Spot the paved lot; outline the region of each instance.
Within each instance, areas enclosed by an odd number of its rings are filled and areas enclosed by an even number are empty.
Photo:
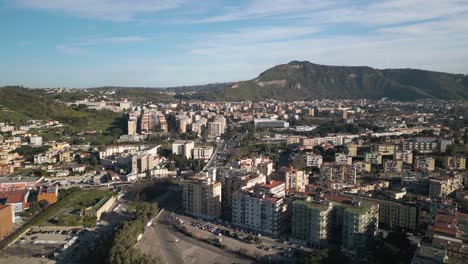
[[[227,230],[237,234],[241,237],[246,237],[249,235],[255,236],[255,234],[250,234],[230,228],[212,223],[195,219],[185,215],[174,214],[174,216],[184,221],[184,226],[196,236],[203,238],[214,238],[218,237],[222,239],[222,244],[236,251],[241,249],[245,252],[246,250],[249,255],[253,257],[273,255],[282,255],[287,249],[306,251],[311,251],[311,250],[300,245],[296,245],[289,242],[283,241],[269,237],[261,236],[257,237],[261,240],[261,244],[255,244],[247,242],[246,240],[233,238],[224,235],[218,236],[207,230],[203,230],[199,227],[204,226],[218,229],[219,230]]]
[[[170,222],[170,213],[180,205],[180,193],[175,192],[171,192],[170,196],[161,203],[161,207],[166,209],[159,217],[155,224],[146,230],[142,238],[137,246],[143,253],[163,259],[164,263],[174,264],[189,263],[193,264],[228,263],[253,263],[250,260],[242,258],[237,255],[220,249],[184,235],[175,230]]]
[[[55,261],[44,258],[21,257],[16,256],[7,256],[9,257],[4,257],[0,258],[0,264],[51,264],[56,263]]]

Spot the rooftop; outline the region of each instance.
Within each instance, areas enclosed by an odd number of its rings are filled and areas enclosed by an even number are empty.
[[[19,176],[21,177],[11,177],[7,178],[3,177],[0,177],[0,184],[3,183],[8,183],[25,182],[39,182],[41,178],[31,177]]]
[[[267,183],[259,185],[260,188],[269,189],[271,189],[279,186],[285,183],[278,181],[274,181],[274,180],[269,183]]]
[[[24,198],[28,192],[28,190],[24,189],[26,190],[16,190],[12,191],[0,192],[0,199],[6,199],[6,203],[8,204],[13,203],[22,203],[24,200]]]

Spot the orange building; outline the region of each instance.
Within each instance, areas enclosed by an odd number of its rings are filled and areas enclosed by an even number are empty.
[[[0,240],[1,240],[5,237],[11,232],[12,228],[12,209],[10,205],[0,205]]]
[[[41,187],[38,194],[37,199],[38,203],[39,202],[46,199],[50,206],[51,205],[57,202],[58,192],[58,187],[49,188],[47,187]]]

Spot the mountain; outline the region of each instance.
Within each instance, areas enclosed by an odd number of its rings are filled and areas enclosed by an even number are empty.
[[[384,97],[400,100],[411,100],[427,98],[446,99],[468,99],[468,75],[454,74],[413,69],[387,69],[381,70],[363,66],[330,66],[320,65],[304,61],[293,61],[289,63],[275,66],[262,73],[256,78],[252,80],[237,82],[218,92],[218,99],[241,100],[247,99],[252,100],[267,98],[289,100],[323,98],[359,98],[378,99]]]

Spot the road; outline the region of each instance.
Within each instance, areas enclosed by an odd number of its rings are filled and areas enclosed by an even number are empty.
[[[216,159],[218,154],[219,146],[219,144],[217,144],[215,149],[212,155],[209,160],[206,164],[202,170],[205,170],[211,167],[213,163]],[[221,144],[221,145],[225,143],[224,142],[222,139]]]

